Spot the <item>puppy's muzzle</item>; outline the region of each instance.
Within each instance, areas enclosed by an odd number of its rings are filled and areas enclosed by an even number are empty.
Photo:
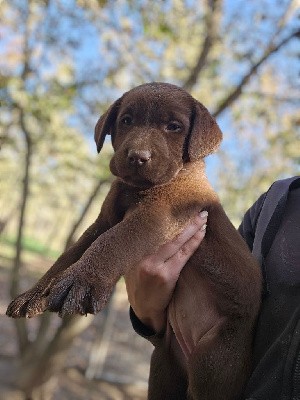
[[[151,152],[148,150],[129,150],[128,154],[128,158],[127,158],[129,165],[136,166],[142,166],[148,163],[151,159]]]

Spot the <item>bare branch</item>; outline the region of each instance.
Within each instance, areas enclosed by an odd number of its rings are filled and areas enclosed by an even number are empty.
[[[79,226],[82,222],[89,210],[94,200],[100,191],[100,190],[104,184],[109,183],[109,182],[108,178],[104,180],[99,180],[96,184],[91,193],[78,219],[73,224],[66,240],[65,249],[69,248],[73,242],[75,233]]]
[[[274,101],[287,103],[294,104],[300,104],[300,100],[299,96],[290,94],[288,95],[275,95],[272,93],[268,93],[261,91],[257,90],[259,91],[252,91],[246,92],[250,95],[254,97],[256,97],[268,99],[273,99]]]
[[[216,38],[217,27],[217,23],[219,19],[219,13],[221,2],[221,0],[207,0],[207,10],[208,8],[207,14],[205,19],[206,21],[205,26],[206,36],[203,43],[199,56],[196,63],[189,76],[186,80],[182,87],[186,90],[190,91],[197,81],[199,77],[201,72],[206,65],[208,56]]]
[[[280,17],[279,18],[276,25],[277,27],[276,31],[275,31],[273,36],[270,41],[271,42],[273,42],[277,36],[281,31],[285,24],[292,7],[294,0],[289,0],[286,5],[286,7],[284,11]]]
[[[234,102],[241,94],[244,87],[248,82],[252,76],[256,73],[258,69],[272,54],[276,53],[279,49],[285,45],[292,39],[300,36],[300,30],[297,30],[282,40],[277,44],[270,43],[265,52],[262,56],[250,69],[247,74],[243,77],[241,81],[221,103],[213,114],[215,118],[220,114]]]

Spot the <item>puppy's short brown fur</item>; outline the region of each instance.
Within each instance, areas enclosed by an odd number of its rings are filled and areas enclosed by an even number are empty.
[[[210,213],[206,236],[196,252],[190,259],[181,274],[168,309],[168,322],[166,331],[157,342],[152,358],[149,382],[149,400],[191,399],[208,400],[227,400],[238,399],[249,374],[253,328],[260,305],[261,281],[260,270],[244,242],[230,222],[205,176],[203,158],[217,149],[222,137],[220,129],[205,107],[183,90],[173,85],[162,83],[150,83],[138,87],[124,94],[99,120],[95,129],[95,139],[100,152],[106,134],[111,134],[115,152],[110,163],[111,172],[118,178],[113,183],[96,221],[69,250],[64,253],[34,287],[14,300],[8,308],[7,314],[12,317],[33,316],[47,310],[58,312],[62,315],[96,313],[103,308],[117,280],[146,256],[153,253],[165,242],[175,237],[198,212],[205,209]]]

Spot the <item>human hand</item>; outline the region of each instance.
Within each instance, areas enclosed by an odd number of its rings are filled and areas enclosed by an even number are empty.
[[[202,211],[176,238],[160,247],[157,253],[149,256],[142,260],[137,266],[133,268],[126,274],[125,279],[129,302],[136,315],[142,323],[157,332],[163,331],[166,324],[166,311],[176,285],[178,278],[183,267],[198,247],[205,235],[207,216],[207,211]]]

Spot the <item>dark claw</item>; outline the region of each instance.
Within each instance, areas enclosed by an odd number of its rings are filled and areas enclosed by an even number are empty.
[[[28,301],[24,302],[21,302],[20,299],[16,298],[18,299],[13,300],[9,305],[6,312],[6,315],[13,318],[25,317],[26,315],[26,307],[28,303]]]
[[[45,304],[41,301],[40,294],[41,293],[31,290],[20,295],[14,300],[10,303],[7,309],[6,313],[9,317],[16,318],[25,317],[30,318],[41,313],[45,310]]]
[[[111,295],[111,292],[104,291],[102,292],[103,298],[102,296],[101,300],[97,299],[93,296],[92,301],[92,306],[95,314],[99,312],[104,308],[108,301]]]
[[[89,305],[90,301],[89,299],[90,295],[90,291],[89,287],[80,283],[76,282],[72,287],[64,301],[64,303],[61,310],[61,314],[64,315],[77,314],[86,315],[90,309]]]
[[[49,294],[47,298],[46,299],[46,307],[49,311],[56,312],[60,312],[67,297],[72,287],[72,281],[71,283],[70,281],[68,285],[65,285],[64,281],[58,283],[51,288],[51,291],[49,288]]]
[[[46,303],[44,298],[42,298],[40,294],[38,294],[28,301],[26,305],[26,309],[24,306],[24,311],[26,318],[30,318],[39,314],[43,313],[46,309]]]

